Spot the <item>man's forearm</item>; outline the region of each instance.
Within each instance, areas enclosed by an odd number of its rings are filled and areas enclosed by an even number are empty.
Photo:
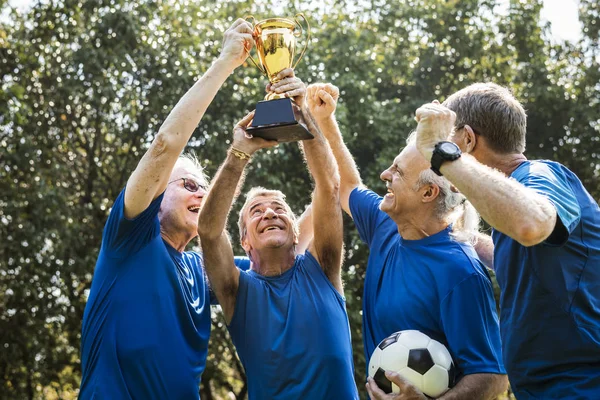
[[[186,93],[179,101],[170,113],[162,125],[159,130],[159,134],[164,135],[170,145],[177,149],[181,152],[185,147],[193,132],[198,125],[202,117],[218,91],[227,78],[234,70],[232,64],[218,58],[205,73]]]
[[[338,168],[327,141],[318,127],[308,110],[304,110],[304,119],[310,132],[314,135],[314,140],[303,141],[303,148],[306,160],[310,171],[315,181],[316,186],[321,190],[332,191],[337,191],[339,188],[339,177]]]
[[[337,123],[333,115],[329,118],[316,121],[319,127],[328,141],[338,166],[340,177],[340,203],[344,211],[350,215],[349,201],[350,193],[358,186],[362,184],[359,172],[352,155],[343,140]]]
[[[473,374],[464,376],[455,386],[437,400],[489,400],[494,399],[506,390],[508,385],[508,381],[505,375],[484,373],[480,374]]]
[[[508,178],[500,172],[492,169],[478,162],[468,154],[464,154],[459,160],[444,163],[440,169],[444,176],[458,188],[468,199],[486,222],[499,231],[504,233],[526,246],[531,246],[541,242],[549,236],[556,224],[556,211],[552,205],[547,199],[522,185],[513,179]]]
[[[244,169],[248,161],[239,158],[228,152],[227,158],[216,174],[208,194],[205,199],[199,216],[198,227],[198,231],[201,237],[216,239],[225,229],[227,218],[236,194],[238,186],[243,185],[243,176]]]

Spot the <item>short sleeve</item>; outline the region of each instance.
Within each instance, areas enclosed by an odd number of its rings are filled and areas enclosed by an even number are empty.
[[[235,264],[240,270],[245,271],[249,270],[251,265],[251,262],[249,258],[244,256],[235,256],[234,258],[234,262]]]
[[[501,356],[501,345],[498,319],[490,280],[486,277],[479,273],[475,273],[456,285],[444,299],[441,304],[441,313],[443,328],[453,358],[462,374],[488,373],[505,374]]]
[[[390,217],[379,209],[382,198],[372,191],[363,187],[357,187],[351,192],[349,200],[350,211],[360,236],[365,243],[370,246],[378,226]]]
[[[513,177],[525,186],[548,198],[555,208],[562,224],[570,234],[580,221],[581,211],[576,196],[562,171],[542,162],[532,162],[529,166],[516,170]]]
[[[103,234],[102,247],[110,254],[117,257],[127,255],[134,254],[158,235],[160,235],[160,226],[158,218],[158,213],[163,196],[163,193],[159,196],[139,215],[132,219],[127,219],[124,215],[124,201],[125,189],[123,189],[115,201],[112,208],[105,226]]]

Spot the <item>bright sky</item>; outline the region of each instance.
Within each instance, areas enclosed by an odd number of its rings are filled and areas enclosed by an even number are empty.
[[[544,5],[541,14],[543,20],[552,22],[551,31],[554,40],[559,41],[566,40],[573,41],[578,39],[581,34],[581,26],[578,20],[578,10],[579,0],[543,0]],[[23,9],[36,0],[9,0],[8,3]],[[500,5],[500,9],[506,9],[510,0],[499,0]]]

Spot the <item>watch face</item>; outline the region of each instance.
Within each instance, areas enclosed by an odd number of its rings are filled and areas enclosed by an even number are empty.
[[[444,153],[451,154],[455,154],[459,152],[459,149],[457,145],[453,143],[449,142],[442,142],[440,146],[440,150]]]

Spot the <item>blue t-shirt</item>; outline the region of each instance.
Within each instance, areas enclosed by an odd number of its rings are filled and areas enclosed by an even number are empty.
[[[251,270],[240,273],[239,285],[234,313],[229,328],[230,333],[246,372],[249,400],[337,399],[342,400],[359,399],[354,379],[351,339],[344,298],[333,287],[315,258],[308,252],[296,257],[294,266],[279,277],[265,277]]]
[[[81,347],[82,377],[79,399],[198,399],[200,378],[205,366],[211,321],[209,292],[201,267],[201,255],[195,252],[179,253],[161,239],[159,221],[157,215],[163,195],[154,200],[147,209],[133,220],[126,219],[123,213],[124,195],[123,190],[116,200],[105,227],[101,247],[83,320]]]
[[[385,213],[378,208],[383,198],[366,188],[356,188],[350,195],[350,210],[362,240],[369,246],[370,252],[364,285],[363,306],[363,338],[367,363],[380,341],[396,331],[412,329],[421,331],[445,345],[453,357],[459,378],[464,375],[479,373],[505,374],[501,358],[500,334],[491,281],[484,266],[477,257],[472,246],[454,240],[450,235],[450,227],[436,234],[420,240],[405,240],[399,234],[396,223]]]
[[[525,161],[510,175],[524,185],[547,197],[555,207],[561,223],[549,241],[527,248],[502,233],[493,231],[495,268],[501,292],[501,327],[504,360],[512,387],[518,399],[544,399],[555,398],[578,399],[600,399],[600,208],[573,173],[558,163],[547,161]]]

